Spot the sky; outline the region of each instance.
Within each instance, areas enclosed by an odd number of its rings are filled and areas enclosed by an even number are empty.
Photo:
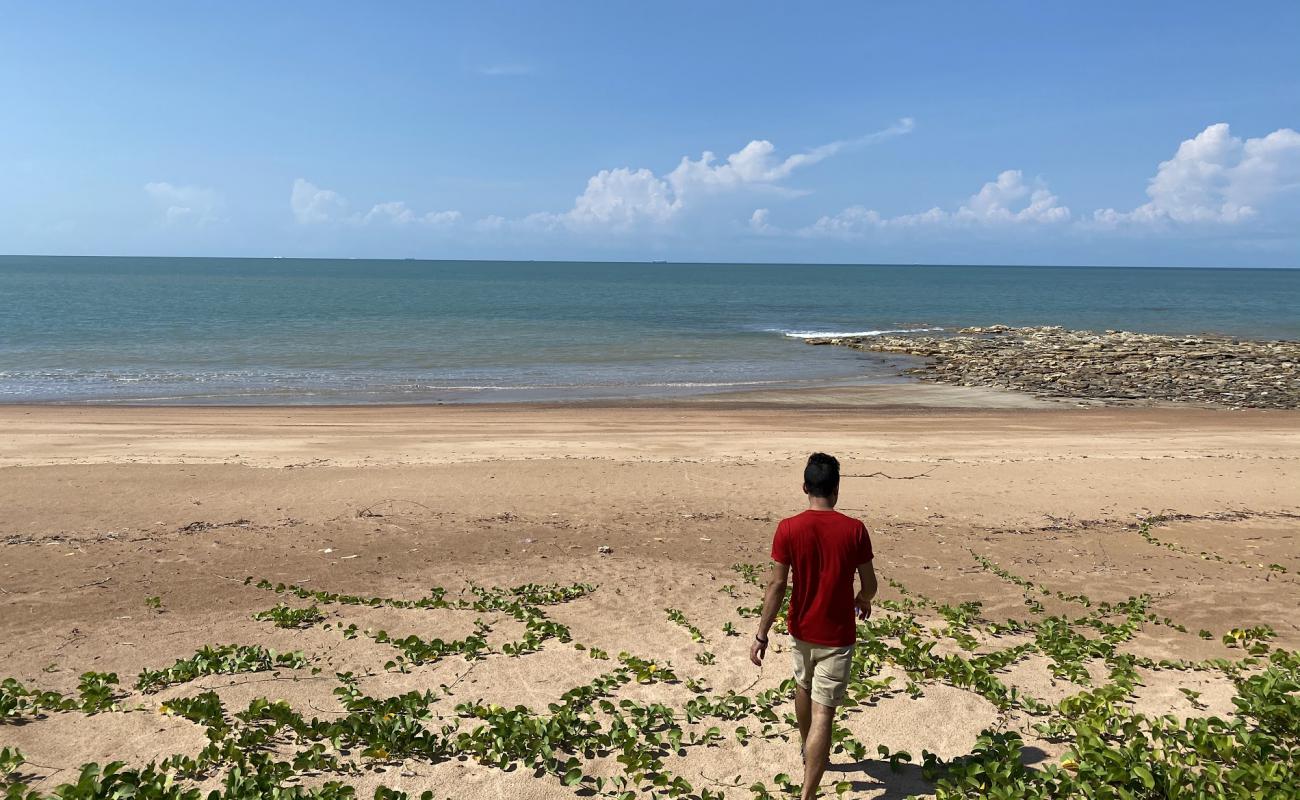
[[[1300,267],[1300,3],[1112,2],[585,3],[21,2],[0,2],[0,253],[508,259]]]

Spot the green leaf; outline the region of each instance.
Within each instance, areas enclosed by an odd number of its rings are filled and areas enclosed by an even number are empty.
[[[1146,766],[1136,765],[1132,769],[1133,773],[1137,775],[1141,780],[1144,786],[1148,789],[1153,789],[1155,786],[1155,779],[1151,772]]]

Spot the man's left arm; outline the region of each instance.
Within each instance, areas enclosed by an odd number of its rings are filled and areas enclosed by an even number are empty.
[[[761,667],[768,643],[768,635],[785,597],[789,573],[789,565],[774,561],[770,571],[757,633],[751,645],[751,662]]]
[[[878,590],[878,583],[872,560],[868,560],[857,568],[861,588],[855,598],[855,606],[858,618],[864,620],[868,619],[871,615],[871,602]]]

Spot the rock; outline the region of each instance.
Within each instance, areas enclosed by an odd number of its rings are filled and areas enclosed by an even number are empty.
[[[888,336],[807,340],[809,344],[830,344],[868,351],[903,353],[928,359],[926,365],[909,371],[920,379],[969,386],[1000,386],[1043,396],[1131,403],[1154,400],[1216,404],[1234,408],[1300,408],[1300,341],[1254,341],[1217,337],[1177,337],[1109,330],[1101,334],[1052,326],[1017,328],[993,325],[960,329],[959,334],[938,337]]]
[[[1010,332],[1012,330],[1009,326],[998,324],[985,327],[970,327],[959,330],[958,333],[963,334],[1002,334]]]

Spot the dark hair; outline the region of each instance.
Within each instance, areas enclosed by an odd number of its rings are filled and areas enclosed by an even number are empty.
[[[808,495],[815,497],[828,498],[838,493],[840,477],[840,465],[836,458],[827,454],[819,452],[815,452],[809,456],[804,472],[804,482]]]

